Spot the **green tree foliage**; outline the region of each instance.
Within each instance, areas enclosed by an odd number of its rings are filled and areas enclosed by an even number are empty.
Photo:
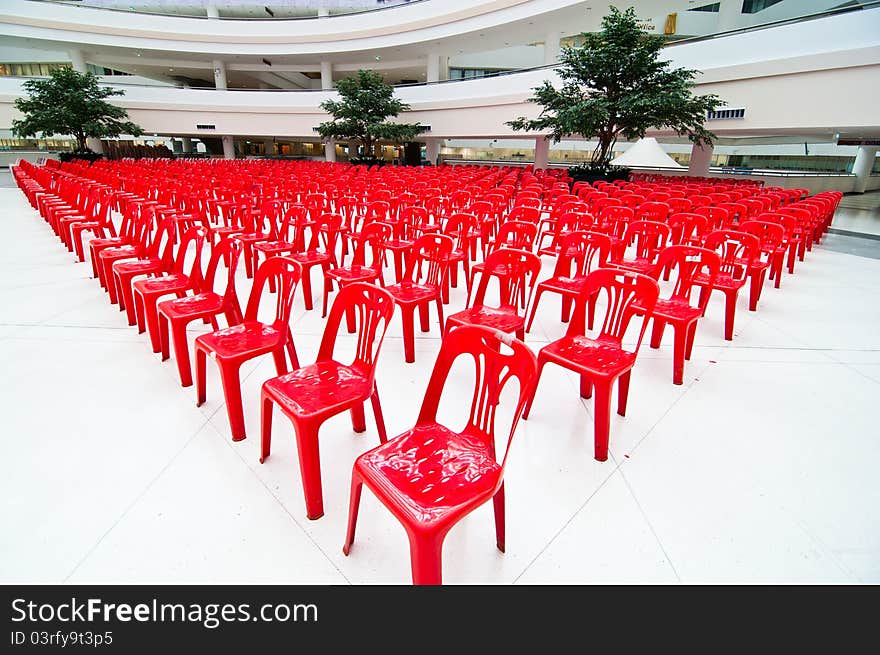
[[[592,166],[606,169],[617,139],[635,140],[643,137],[648,129],[670,129],[682,136],[687,135],[693,143],[710,145],[715,135],[703,127],[707,112],[723,104],[716,95],[695,96],[691,90],[698,71],[671,67],[670,62],[657,59],[665,42],[664,36],[652,34],[640,27],[633,7],[623,12],[612,6],[611,13],[603,18],[601,32],[584,34],[584,46],[563,48],[557,71],[563,83],[558,90],[548,80],[536,88],[530,101],[544,106],[537,119],[521,117],[506,124],[518,131],[549,131],[548,138],[558,143],[563,137],[576,135],[599,141],[592,155]]]
[[[23,115],[22,120],[13,120],[12,129],[15,134],[24,138],[38,136],[44,138],[56,135],[72,135],[78,140],[77,152],[87,152],[86,137],[106,138],[127,134],[135,136],[144,134],[140,127],[129,121],[126,110],[106,102],[105,98],[122,95],[124,91],[100,86],[97,77],[91,73],[79,73],[70,68],[61,68],[52,71],[51,76],[44,79],[27,80],[23,85],[28,97],[15,99],[14,105]]]
[[[323,139],[356,140],[363,146],[364,159],[373,158],[373,145],[380,140],[402,143],[413,140],[424,128],[418,123],[411,124],[391,122],[387,120],[409,109],[409,105],[395,98],[393,87],[385,82],[379,74],[366,70],[359,70],[356,75],[339,81],[337,87],[341,100],[326,100],[319,106],[333,116],[333,120],[319,124],[316,129]]]

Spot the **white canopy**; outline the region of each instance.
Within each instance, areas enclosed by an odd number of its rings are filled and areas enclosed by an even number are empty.
[[[684,168],[665,153],[654,137],[645,137],[635,143],[625,152],[610,162],[612,165],[634,167],[655,167]]]

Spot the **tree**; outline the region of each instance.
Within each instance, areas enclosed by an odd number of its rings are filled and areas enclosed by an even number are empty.
[[[113,96],[123,95],[124,91],[100,86],[97,77],[91,73],[81,73],[66,67],[51,71],[51,77],[45,79],[27,80],[23,85],[28,97],[15,99],[14,106],[25,116],[20,120],[13,120],[12,129],[15,134],[22,138],[38,136],[44,138],[56,135],[73,135],[77,141],[77,152],[88,152],[85,140],[89,137],[103,138],[129,134],[135,136],[143,135],[143,130],[137,125],[127,120],[128,116],[125,109],[111,104],[104,99]]]
[[[649,128],[668,128],[698,144],[711,145],[715,135],[703,127],[707,112],[723,104],[716,95],[695,96],[691,90],[698,71],[672,67],[670,62],[657,60],[666,40],[640,27],[633,7],[623,12],[611,5],[611,13],[602,19],[602,31],[594,34],[584,33],[584,46],[563,48],[557,71],[563,83],[558,90],[548,81],[533,90],[535,95],[529,100],[544,106],[537,119],[521,117],[506,124],[518,131],[550,131],[549,137],[556,143],[566,136],[579,135],[588,139],[596,138],[598,142],[590,161],[594,168],[607,170],[614,146],[620,137],[629,140],[641,139]]]
[[[337,87],[341,100],[326,100],[319,106],[333,116],[333,120],[319,124],[316,129],[323,139],[341,139],[357,140],[363,147],[364,159],[373,159],[373,144],[382,139],[397,143],[410,141],[425,128],[419,124],[390,122],[385,119],[396,117],[401,112],[410,109],[409,105],[395,98],[393,87],[385,82],[379,74],[366,70],[359,70],[356,75],[339,81]]]

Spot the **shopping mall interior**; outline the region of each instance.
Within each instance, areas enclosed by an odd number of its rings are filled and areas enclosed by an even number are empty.
[[[402,584],[440,582],[440,565],[422,551],[441,552],[444,584],[875,584],[880,582],[880,480],[875,407],[880,383],[880,68],[880,2],[832,0],[78,0],[4,0],[0,7],[0,195],[5,238],[0,241],[0,310],[2,509],[0,583]],[[608,6],[635,7],[643,29],[666,38],[662,59],[698,71],[694,92],[719,95],[724,105],[705,117],[715,143],[697,146],[664,125],[646,132],[657,157],[632,164],[628,179],[591,184],[571,179],[568,167],[588,161],[597,143],[577,134],[552,142],[545,133],[514,131],[508,121],[538,115],[532,91],[545,80],[559,84],[558,57],[601,28]],[[26,83],[60,68],[95,73],[144,134],[88,142],[103,158],[93,164],[59,161],[76,144],[72,135],[17,136],[12,127]],[[601,269],[630,280],[654,277],[654,300],[638,300],[615,342],[627,365],[613,392],[567,361],[572,330],[603,330],[602,315],[615,312],[614,295],[569,294],[563,264],[574,234],[597,239]],[[363,69],[377,71],[409,107],[399,118],[424,125],[415,163],[398,142],[379,142],[372,153],[383,166],[353,166],[356,144],[317,135],[337,82]],[[503,312],[515,322],[473,334],[490,352],[451,367],[435,417],[443,426],[469,426],[477,407],[496,420],[495,441],[472,455],[476,437],[433,436],[414,446],[439,369],[482,301],[481,282],[503,267],[500,310],[489,286],[482,320]],[[412,243],[452,243],[417,330],[399,294],[416,262]],[[214,335],[258,322],[278,343],[240,361],[222,349]],[[437,526],[470,486],[492,482],[477,504],[427,548],[407,520]],[[512,352],[538,370],[522,388],[511,371],[472,397],[482,364]],[[373,352],[312,394],[309,364],[324,361],[331,331],[341,360]],[[674,304],[686,276],[693,288],[686,326],[657,327],[661,303]],[[198,292],[212,292],[224,309],[178,326],[173,314]],[[321,419],[294,420],[315,403],[336,403],[363,374],[365,396]],[[339,308],[356,290],[389,307],[375,335],[366,303],[346,313]],[[261,272],[278,260],[295,261],[297,285],[279,273],[261,295]],[[150,279],[186,272],[191,281],[149,298]],[[639,230],[659,229],[663,243],[645,255]],[[686,272],[684,251],[699,254],[706,278]],[[199,269],[210,259],[218,272],[210,289]],[[645,144],[620,140],[614,158]],[[422,496],[401,498],[402,478]],[[728,262],[726,246],[735,241],[742,250]],[[220,374],[228,355],[240,369]]]

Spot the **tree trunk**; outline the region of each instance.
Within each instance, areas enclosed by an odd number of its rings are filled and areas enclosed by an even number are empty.
[[[78,143],[77,148],[78,151],[85,151],[87,146],[86,145],[86,137],[84,133],[79,133],[75,135]]]

